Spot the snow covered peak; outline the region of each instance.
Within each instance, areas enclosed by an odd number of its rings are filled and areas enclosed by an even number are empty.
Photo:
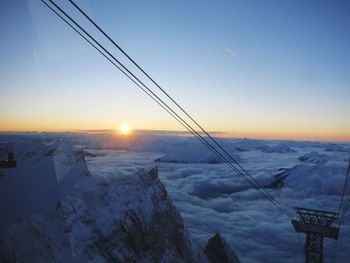
[[[64,143],[44,151],[40,150],[43,145],[32,145],[30,153],[30,160],[26,157],[20,163],[19,167],[5,177],[10,181],[16,178],[27,179],[28,182],[45,185],[46,192],[41,194],[41,199],[35,199],[32,203],[47,204],[47,209],[33,209],[15,219],[11,217],[4,227],[0,232],[0,261],[11,260],[30,262],[171,262],[209,262],[203,250],[191,237],[184,227],[183,219],[169,197],[166,190],[158,177],[158,169],[154,167],[139,170],[135,173],[121,174],[117,172],[112,176],[99,176],[98,171],[104,167],[104,156],[90,155],[94,168],[94,176],[81,176],[88,172],[84,154],[71,145]],[[29,184],[22,187],[28,191],[28,197],[33,196],[34,186]],[[11,189],[17,188],[21,181],[15,181]],[[0,187],[6,186],[6,179],[0,183]],[[18,154],[26,156],[25,152],[20,152],[17,147]],[[36,174],[40,174],[41,178],[31,178]],[[8,214],[9,210],[4,210],[2,214]],[[24,200],[20,194],[19,199]],[[2,205],[4,209],[10,208]]]

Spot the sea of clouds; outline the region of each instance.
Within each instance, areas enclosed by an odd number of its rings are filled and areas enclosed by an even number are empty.
[[[35,135],[37,139],[56,143],[62,140],[69,140],[79,147],[98,155],[100,158],[86,157],[88,168],[102,176],[122,176],[154,164],[159,167],[159,176],[183,218],[185,225],[191,234],[204,246],[213,233],[220,232],[233,247],[241,261],[245,263],[270,262],[302,262],[305,236],[296,234],[289,218],[285,215],[265,197],[219,160],[194,138],[175,134],[153,134],[149,132],[125,138],[108,133],[88,133]],[[249,173],[261,184],[268,187],[280,176],[286,176],[278,188],[267,188],[268,192],[285,207],[292,216],[298,218],[293,207],[303,207],[333,211],[338,210],[350,155],[350,144],[283,141],[269,141],[242,139],[219,139],[220,142]],[[343,263],[348,262],[350,247],[350,212],[345,217],[341,226],[339,241],[335,244],[332,240],[325,239],[325,261]],[[105,167],[101,170],[94,171],[97,167]],[[333,252],[337,246],[337,254]]]
[[[194,138],[182,135],[154,135],[147,133],[125,141],[121,138],[104,138],[104,142],[109,141],[110,148],[122,148],[122,151],[117,151],[107,157],[112,162],[119,162],[120,175],[132,168],[150,165],[154,160],[159,169],[159,175],[175,204],[179,210],[190,233],[204,246],[213,233],[220,232],[234,248],[242,262],[248,263],[265,262],[303,262],[303,246],[306,235],[296,234],[289,218],[285,215],[262,194],[248,184],[225,164],[215,159],[211,152]],[[268,188],[269,193],[285,207],[293,217],[298,218],[293,207],[304,207],[332,211],[338,210],[350,155],[350,144],[284,141],[270,141],[243,139],[219,139],[220,142],[261,185],[268,186],[276,179],[276,175],[281,174],[286,176],[280,188]],[[348,262],[350,247],[350,213],[344,218],[337,244],[332,240],[325,239],[325,260],[333,262]],[[337,246],[337,253],[333,252]]]

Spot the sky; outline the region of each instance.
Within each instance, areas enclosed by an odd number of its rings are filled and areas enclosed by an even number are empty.
[[[75,0],[79,5],[133,58],[208,131],[222,131],[237,137],[346,141],[350,141],[349,103],[350,93],[350,15],[350,5],[348,1],[148,1],[119,1]],[[135,129],[170,130],[184,130],[181,126],[66,25],[38,0],[1,0],[0,5],[0,31],[2,37],[0,43],[0,131],[53,131],[91,129],[114,129],[126,123]],[[132,70],[136,72],[134,67],[65,0],[58,0],[61,5]]]

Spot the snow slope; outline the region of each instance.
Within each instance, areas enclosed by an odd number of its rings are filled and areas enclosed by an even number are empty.
[[[5,175],[5,180],[0,182],[0,186],[5,185],[6,181],[21,175],[21,180],[26,176],[38,183],[43,185],[47,183],[44,176],[50,178],[57,194],[45,192],[41,199],[55,197],[54,202],[50,202],[49,209],[31,209],[30,213],[17,218],[12,218],[0,232],[0,261],[13,262],[194,262],[209,262],[201,247],[191,237],[184,227],[182,218],[169,197],[166,190],[159,179],[157,168],[140,169],[137,165],[132,169],[123,170],[123,165],[117,162],[111,163],[115,156],[111,153],[96,150],[96,154],[79,151],[67,142],[63,144],[46,146],[36,142],[27,146],[32,150],[27,164],[21,156],[27,156],[26,151],[18,147],[14,147],[21,164],[27,170],[15,169]],[[37,190],[28,185],[28,193]],[[46,203],[47,200],[34,199],[39,203]],[[37,172],[43,177],[30,177]],[[2,204],[1,209],[5,212],[8,207]],[[110,162],[108,171],[105,170],[106,163]],[[86,174],[87,168],[91,168],[91,173]],[[146,159],[142,159],[140,165],[145,163]],[[117,152],[118,157],[124,152]],[[10,185],[14,190],[17,185]],[[46,149],[43,154],[42,149]],[[64,196],[62,191],[64,187]]]

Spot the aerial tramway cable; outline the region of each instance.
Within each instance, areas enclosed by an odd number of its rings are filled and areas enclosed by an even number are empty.
[[[54,2],[51,0],[48,1],[55,7],[88,37],[98,45],[96,46],[90,41],[88,39],[57,12],[47,3],[42,0],[41,1],[70,26],[81,36],[96,49],[125,75],[135,84],[154,100],[173,117],[196,137],[211,150],[233,170],[241,176],[248,183],[253,185],[256,189],[262,193],[278,208],[287,216],[291,218],[290,213],[272,196],[238,163],[232,157],[221,145],[217,143],[215,139],[213,138],[180,107],[162,88],[161,90],[169,96],[172,100],[193,122],[197,124],[200,128],[227,156],[225,156],[221,153],[196,131],[180,116],[138,78],[118,60],[94,38]],[[234,166],[232,162],[236,163],[240,169]],[[112,58],[120,67],[116,65],[111,59]],[[111,58],[107,57],[106,52]],[[103,53],[100,49],[101,48],[105,53]],[[120,69],[121,66],[124,70]],[[145,88],[144,90],[141,85]]]
[[[202,142],[206,146],[212,151],[222,160],[233,170],[239,174],[248,184],[252,184],[256,190],[260,191],[262,194],[266,195],[268,199],[288,217],[291,218],[290,213],[272,196],[237,162],[233,159],[231,155],[219,144],[188,114],[174,101],[175,104],[205,133],[222,151],[228,155],[231,160],[239,166],[241,170],[236,167],[224,156],[219,152],[209,143],[196,131],[189,125],[163,101],[156,95],[122,64],[113,56],[98,42],[90,35],[80,26],[67,14],[52,1],[48,0],[69,19],[99,46],[109,55],[121,66],[135,78],[134,79],[119,67],[104,53],[95,45],[90,41],[80,32],[43,0],[40,0],[82,37],[119,70],[125,75],[136,85],[149,96],[190,132]],[[140,84],[146,88],[149,92],[140,86]],[[242,169],[246,173],[242,175]],[[139,83],[134,80],[136,79]],[[165,92],[164,90],[161,91]],[[165,95],[169,96],[168,94]]]
[[[72,0],[68,0],[76,9],[96,27],[111,43],[137,67],[151,82],[157,86],[159,90],[169,98],[187,117],[207,136],[214,142],[216,146],[217,146],[228,156],[230,160],[236,164],[243,172],[249,175],[248,171],[237,162],[216,140],[190,115],[183,107],[178,104],[175,99],[173,99],[171,95],[164,90],[144,69],[129,56],[126,51],[123,50],[105,31],[99,26],[98,26],[96,22]],[[254,178],[253,179],[257,185],[258,184],[259,184]],[[261,184],[260,187],[262,187]]]
[[[122,69],[117,65],[105,54],[95,45],[73,26],[63,17],[49,5],[43,1],[42,2],[48,7],[74,30],[90,44],[115,66],[135,84],[140,88],[148,95],[157,103],[171,115],[181,124],[194,135],[198,137],[204,143],[210,146],[207,141],[194,130],[178,115],[155,94],[143,83],[137,78],[133,75],[147,90],[142,87]],[[84,32],[104,50],[113,57],[113,58],[117,63],[122,64],[114,57],[103,47],[93,38],[84,30]],[[217,152],[219,154],[223,161],[227,163],[229,161],[221,155],[221,153]],[[231,167],[238,173],[240,172],[235,166]],[[64,10],[58,9],[62,12]],[[78,25],[82,30],[82,28]],[[75,22],[74,20],[71,21]]]
[[[341,202],[340,203],[338,211],[338,217],[339,217],[337,226],[340,227],[345,216],[347,210],[350,203],[350,187],[347,194],[345,195],[346,190],[349,176],[350,168],[350,160],[349,158],[349,163],[345,180],[342,192]],[[336,258],[338,246],[338,239],[335,239],[333,243],[332,250],[331,261],[334,262]],[[342,207],[343,202],[344,200],[344,207]],[[348,200],[345,200],[347,199],[348,197]]]
[[[227,156],[230,160],[236,164],[246,175],[250,176],[247,170],[238,163],[217,141],[192,117],[191,117],[189,113],[174,100],[171,95],[168,94],[150,75],[137,63],[127,53],[94,21],[91,17],[76,4],[73,0],[69,0],[70,3],[86,18],[119,50],[124,55],[155,85],[184,113],[193,123],[195,123],[198,128],[215,143],[215,145],[219,147]],[[252,176],[251,178],[254,182],[259,188],[264,189],[264,187],[257,182]]]
[[[345,216],[345,215],[350,203],[350,187],[347,194],[345,196],[345,194],[349,179],[350,167],[350,160],[349,158],[349,163],[347,171],[346,179],[345,180],[343,189],[342,194],[341,200],[339,208],[339,224],[337,225],[341,225],[342,222]],[[342,209],[343,199],[344,201],[344,206]],[[349,198],[348,199],[348,200],[345,199]]]

